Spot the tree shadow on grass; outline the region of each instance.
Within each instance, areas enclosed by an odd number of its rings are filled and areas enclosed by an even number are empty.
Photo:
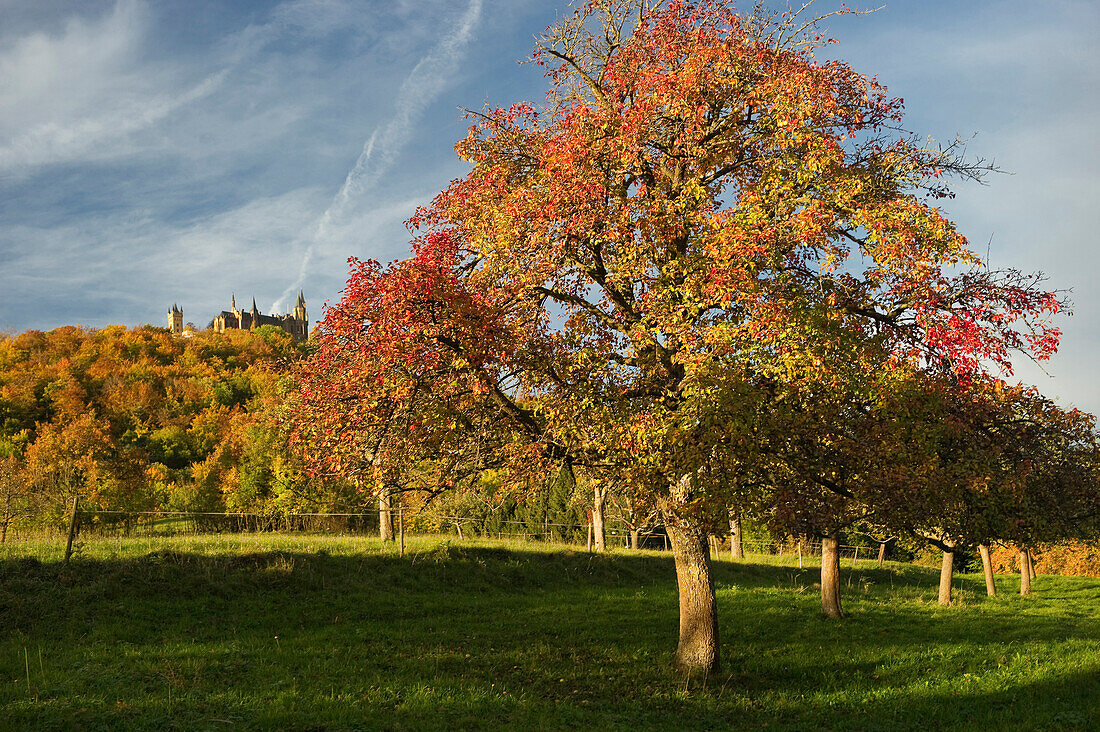
[[[963,607],[941,609],[921,597],[935,597],[935,574],[922,568],[852,569],[858,590],[845,598],[851,617],[840,622],[822,620],[813,580],[817,570],[723,561],[716,565],[725,671],[705,686],[684,685],[668,669],[677,623],[674,568],[668,555],[521,551],[444,544],[409,556],[274,552],[219,556],[160,551],[133,559],[79,560],[67,566],[22,559],[0,560],[0,717],[16,727],[160,728],[213,726],[223,719],[248,727],[347,728],[664,728],[902,729],[947,728],[1085,729],[1093,722],[1100,691],[1100,612],[1083,603],[1100,582],[1050,582],[1054,595],[1074,604],[1063,614],[1055,601],[1038,598],[975,601],[981,578],[962,577]]]

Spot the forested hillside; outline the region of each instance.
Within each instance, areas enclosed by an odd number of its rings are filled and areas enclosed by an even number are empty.
[[[287,449],[280,412],[291,383],[290,366],[310,346],[297,344],[283,331],[269,326],[250,332],[197,332],[188,337],[172,336],[164,328],[113,326],[98,330],[67,326],[47,332],[32,331],[0,338],[0,512],[4,531],[14,521],[35,524],[56,523],[76,495],[90,510],[139,510],[242,511],[317,507],[321,499],[307,491],[307,481]],[[339,498],[328,495],[329,506]]]

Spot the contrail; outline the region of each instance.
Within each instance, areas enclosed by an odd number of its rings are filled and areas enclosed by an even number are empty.
[[[318,246],[328,235],[332,222],[340,219],[351,200],[369,190],[392,165],[401,149],[408,143],[412,127],[435,98],[444,90],[452,69],[472,35],[476,23],[480,16],[483,0],[472,0],[457,27],[437,43],[428,54],[421,59],[404,80],[396,98],[394,115],[388,122],[376,129],[366,141],[362,151],[339,191],[319,219],[306,247],[297,278],[271,306],[271,312],[278,312],[286,301],[295,296],[303,286],[311,260]]]

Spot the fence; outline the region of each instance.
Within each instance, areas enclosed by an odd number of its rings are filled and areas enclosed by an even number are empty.
[[[372,510],[350,513],[288,513],[270,514],[234,512],[110,511],[79,509],[76,513],[76,525],[79,534],[107,537],[143,535],[168,535],[220,533],[311,532],[380,535],[380,511]],[[460,537],[479,537],[572,543],[583,541],[589,530],[589,524],[521,521],[494,517],[444,516],[433,514],[405,515],[409,533],[452,533]],[[668,548],[662,526],[639,530],[639,542],[646,542],[649,548]],[[630,527],[612,520],[607,522],[605,532],[609,543],[618,542],[629,543]],[[395,526],[401,517],[399,509],[390,513]]]
[[[241,512],[133,512],[78,509],[71,530],[76,535],[101,537],[265,533],[327,533],[379,536],[380,514],[378,510],[344,513],[290,513],[268,514]],[[503,539],[592,545],[590,524],[520,521],[491,516],[481,517],[418,514],[406,516],[405,530],[410,533],[451,533],[460,538],[477,537]],[[782,541],[742,540],[744,553],[760,556],[798,556],[799,566],[820,556],[821,542],[795,538]],[[637,529],[637,548],[668,551],[671,545],[662,525]],[[605,539],[608,547],[631,547],[632,526],[611,519],[605,523]],[[842,560],[872,559],[878,555],[878,546],[840,545],[838,549]],[[729,536],[711,536],[708,543],[714,557],[728,556],[731,548]],[[400,511],[391,512],[396,529],[400,521]],[[9,532],[8,540],[18,541],[21,537],[18,532]],[[30,535],[34,538],[46,538],[40,531]]]
[[[377,512],[340,513],[302,513],[268,514],[237,512],[137,512],[78,510],[78,524],[80,533],[102,536],[157,534],[165,535],[227,533],[300,532],[317,532],[367,534],[378,533]]]

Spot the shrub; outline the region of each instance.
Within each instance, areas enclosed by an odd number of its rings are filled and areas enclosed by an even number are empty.
[[[1100,543],[1092,543],[1080,541],[1071,541],[1061,543],[1040,545],[1032,550],[1036,573],[1069,576],[1079,576],[1100,577]],[[1015,546],[995,546],[991,551],[991,559],[995,573],[1019,572],[1019,548]]]

